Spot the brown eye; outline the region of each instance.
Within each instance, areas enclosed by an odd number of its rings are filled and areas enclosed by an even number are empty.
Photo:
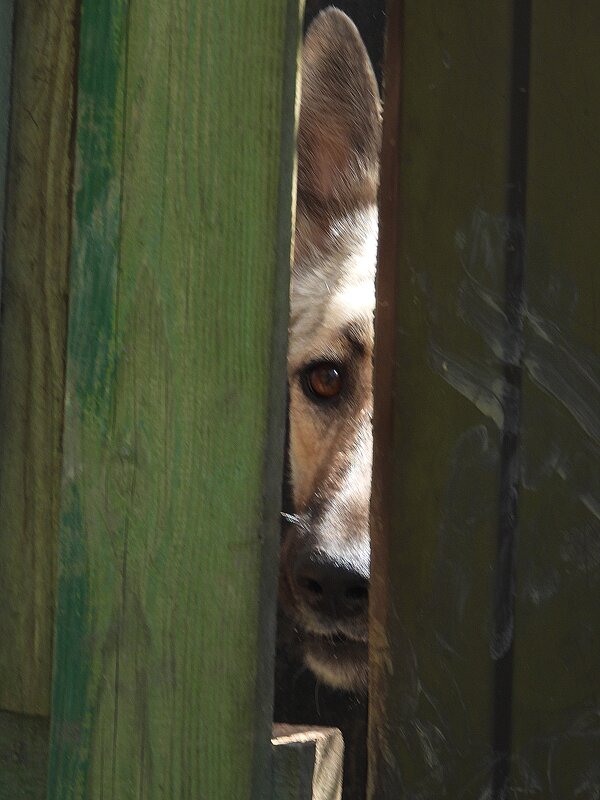
[[[341,371],[340,367],[333,363],[327,362],[320,362],[309,367],[305,374],[305,386],[308,394],[316,398],[324,400],[330,400],[335,398],[340,394],[343,384]]]

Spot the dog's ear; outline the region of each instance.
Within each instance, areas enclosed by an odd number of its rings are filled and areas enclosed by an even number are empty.
[[[367,52],[356,27],[346,15],[337,9],[329,9],[320,13],[309,27],[303,48],[301,100],[298,140],[298,200],[310,215],[312,206],[318,215],[353,209],[376,201],[378,181],[378,166],[381,132],[381,106],[377,84]]]

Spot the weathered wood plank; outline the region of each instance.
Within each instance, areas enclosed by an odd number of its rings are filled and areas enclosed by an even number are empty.
[[[65,456],[49,795],[51,799],[211,797],[236,800],[270,796],[270,737],[279,504],[285,408],[285,364],[291,212],[295,72],[299,3],[236,0],[226,8],[218,2],[173,2],[165,6],[148,0],[83,2],[77,144],[77,182],[68,351]]]
[[[13,0],[1,0],[0,5],[0,107],[2,111],[0,118],[0,255],[0,280],[2,275],[2,266],[5,236],[4,231],[5,200],[6,190],[6,174],[11,98],[13,19]]]
[[[340,731],[336,729],[278,724],[273,726],[273,800],[341,800],[342,790],[344,743]]]
[[[293,741],[288,735],[281,740],[272,738],[273,754],[273,786],[272,790],[273,800],[312,800],[313,794],[312,788],[316,755],[316,743],[314,738],[301,737],[300,741]]]
[[[0,800],[45,800],[47,785],[46,779],[47,773],[49,730],[49,719],[45,717],[37,717],[0,711]]]
[[[515,796],[531,798],[600,797],[600,727],[598,722],[600,683],[600,278],[598,269],[600,188],[598,31],[600,27],[600,7],[595,3],[534,2],[532,19],[527,222],[526,299],[524,329],[522,478],[516,572],[517,592],[511,788]]]
[[[494,686],[493,595],[498,519],[498,494],[502,412],[502,362],[485,333],[486,307],[501,300],[504,287],[505,203],[511,27],[510,4],[468,1],[451,4],[406,1],[388,3],[387,57],[384,72],[385,97],[375,388],[375,458],[372,508],[370,754],[369,796],[373,798],[481,798],[489,788],[492,756],[491,737]]]
[[[22,1],[15,5],[14,50],[10,147],[8,159],[0,347],[0,577],[3,609],[0,618],[0,709],[37,714],[49,714],[56,557],[58,529],[67,312],[67,285],[70,243],[71,140],[76,30],[73,23],[77,0]]]

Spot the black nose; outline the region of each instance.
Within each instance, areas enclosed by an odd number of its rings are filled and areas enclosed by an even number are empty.
[[[321,615],[335,619],[349,619],[368,614],[369,579],[368,565],[343,560],[321,551],[309,551],[299,554],[294,571],[294,581],[298,593],[306,605]]]

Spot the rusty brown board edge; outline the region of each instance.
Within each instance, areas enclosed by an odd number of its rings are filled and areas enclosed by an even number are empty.
[[[2,275],[2,267],[4,243],[6,176],[9,130],[10,108],[10,96],[12,72],[13,7],[13,0],[9,0],[0,4],[0,101],[2,108],[2,114],[0,118],[0,219],[2,226],[2,234],[0,238],[0,282]]]
[[[376,282],[374,398],[373,473],[371,493],[371,568],[369,622],[369,712],[367,797],[374,797],[380,762],[387,746],[383,734],[386,717],[386,700],[388,669],[391,659],[386,631],[387,627],[389,580],[388,550],[390,546],[388,518],[392,507],[394,454],[389,442],[394,441],[394,382],[396,310],[396,257],[400,233],[398,225],[400,150],[398,139],[401,128],[401,81],[403,0],[388,0],[384,53],[384,65],[382,149],[382,162],[385,166],[380,175],[379,200],[379,226],[380,233]]]

